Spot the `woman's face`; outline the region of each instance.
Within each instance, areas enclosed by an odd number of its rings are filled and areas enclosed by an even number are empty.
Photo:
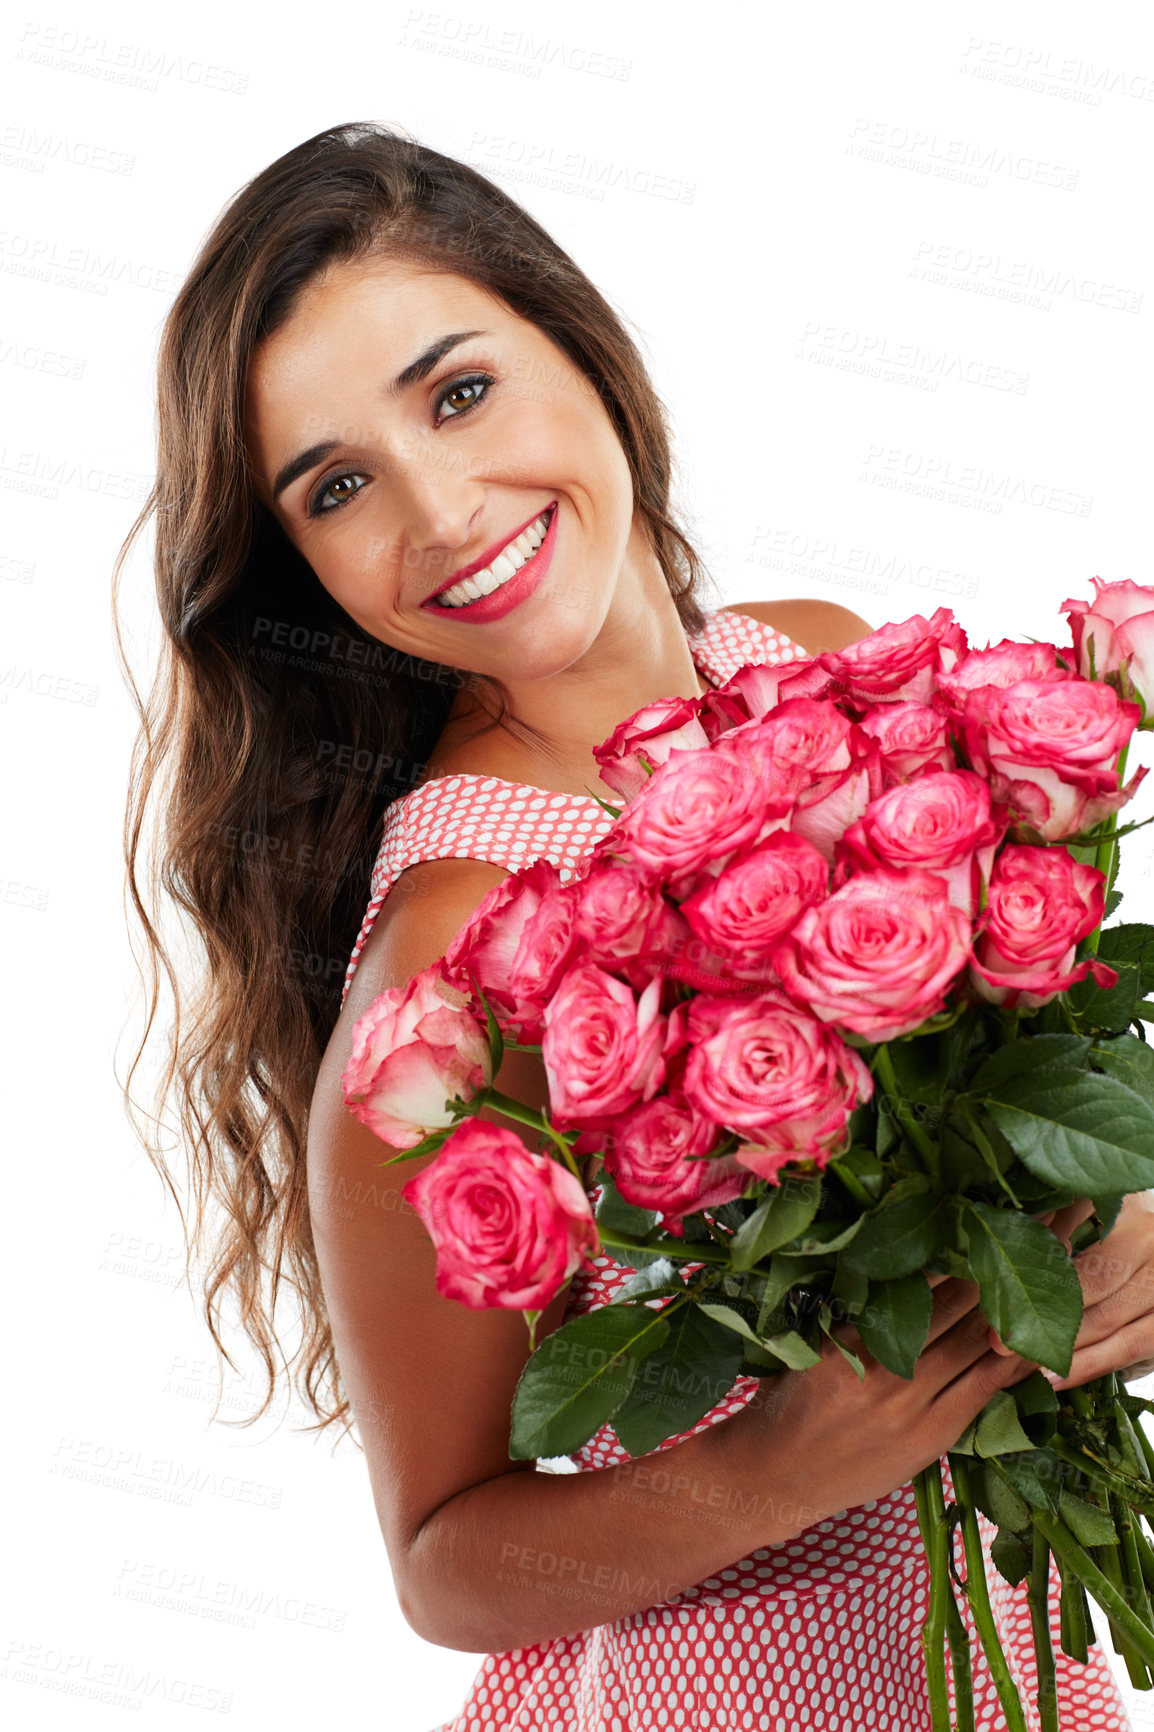
[[[651,558],[634,515],[631,477],[620,442],[594,388],[543,332],[468,279],[394,261],[333,265],[303,291],[290,318],[257,348],[249,373],[245,433],[260,494],[328,592],[374,638],[413,656],[511,681],[544,677],[568,666],[593,644],[616,594]]]

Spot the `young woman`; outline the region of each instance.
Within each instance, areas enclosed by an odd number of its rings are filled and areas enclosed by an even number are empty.
[[[1033,1369],[994,1347],[971,1284],[937,1278],[930,1344],[911,1383],[871,1362],[864,1386],[831,1350],[811,1372],[737,1384],[690,1434],[635,1465],[605,1432],[574,1457],[575,1474],[541,1473],[507,1455],[510,1398],[529,1347],[518,1313],[472,1311],[436,1295],[432,1244],[399,1190],[420,1166],[380,1167],[385,1150],[345,1109],[340,1081],[356,1020],[377,996],[435,960],[490,887],[543,853],[570,873],[606,824],[593,748],[647,701],[708,690],[748,660],[781,661],[854,642],[871,628],[844,608],[796,599],[702,610],[702,566],[670,514],[670,452],[663,412],[620,317],[527,213],[471,168],[381,129],[358,124],[318,134],[243,188],[210,233],[168,318],[160,357],[159,470],[154,500],[158,589],[169,651],[146,711],[127,837],[133,893],[146,808],[163,792],[164,826],[152,884],[192,918],[205,951],[204,982],[191,994],[170,966],[157,923],[145,927],[157,973],[167,970],[178,1004],[168,1076],[190,1147],[199,1237],[207,1197],[224,1204],[204,1310],[218,1347],[221,1299],[232,1294],[275,1387],[273,1307],[281,1280],[297,1291],[305,1326],[295,1374],[321,1426],[356,1419],[402,1610],[428,1641],[488,1656],[453,1732],[475,1727],[840,1726],[922,1724],[926,1699],[919,1639],[926,1594],[910,1477],[949,1447],[991,1395]],[[1069,1383],[1154,1352],[1148,1300],[1152,1221],[1134,1198],[1112,1233],[1110,1271],[1083,1275],[1089,1309]],[[1086,1669],[1058,1659],[1064,1727],[1127,1724],[1100,1646]],[[610,1297],[621,1271],[604,1256],[555,1299],[538,1334]],[[547,1098],[539,1059],[507,1055],[497,1085],[535,1105]],[[1007,1589],[998,1604],[1008,1645],[1029,1643],[1029,1617]],[[974,1669],[980,1726],[1003,1723],[982,1662]],[[1083,1199],[1052,1223],[1066,1237],[1090,1209]]]

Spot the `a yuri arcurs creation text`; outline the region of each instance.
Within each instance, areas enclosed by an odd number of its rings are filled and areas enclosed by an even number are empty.
[[[512,1405],[511,1455],[548,1458],[574,1451],[607,1422],[634,1457],[691,1428],[736,1379],[810,1367],[826,1335],[865,1378],[867,1367],[833,1330],[849,1320],[875,1362],[909,1379],[931,1328],[931,1272],[977,1282],[981,1309],[1007,1348],[1063,1376],[1069,1371],[1084,1304],[1072,1256],[1109,1233],[1126,1194],[1154,1187],[1154,1054],[1142,1026],[1154,1013],[1154,926],[1114,923],[1120,818],[1146,773],[1124,774],[1134,730],[1154,727],[1154,588],[1095,579],[1092,601],[1067,600],[1067,640],[973,647],[948,608],[885,627],[847,649],[773,667],[749,665],[704,697],[651,704],[622,724],[595,757],[623,804],[571,882],[546,860],[509,877],[486,897],[440,962],[377,1001],[358,1024],[344,1083],[350,1109],[404,1159],[440,1151],[404,1189],[436,1243],[438,1291],[469,1306],[520,1308],[530,1326],[583,1262],[604,1247],[636,1271],[612,1303],[562,1325],[530,1353]],[[973,1726],[968,1642],[955,1595],[965,1593],[1011,1728],[1027,1724],[991,1618],[978,1511],[998,1527],[992,1562],[1011,1583],[1029,1579],[1043,1727],[1057,1727],[1047,1603],[1052,1552],[1061,1571],[1061,1646],[1084,1661],[1094,1634],[1086,1593],[1102,1607],[1134,1684],[1149,1689],[1154,1668],[1154,1549],[1141,1521],[1154,1522],[1154,1450],[1138,1419],[1153,1404],[1127,1394],[1117,1374],[1059,1394],[1039,1371],[994,1398],[947,1457],[955,1496],[946,1504],[939,1462],[914,1481],[933,1584],[925,1646],[935,1729],[951,1726],[945,1656],[950,1653],[959,1727]],[[547,1112],[530,1110],[493,1087],[506,1045],[541,1051],[550,1091]],[[1042,1219],[1082,1197],[1094,1207],[1067,1247]],[[579,1178],[578,1157],[601,1158],[595,1209]],[[537,1145],[477,1114],[485,1108],[537,1130]],[[955,1527],[964,1537],[965,1582],[951,1572]]]

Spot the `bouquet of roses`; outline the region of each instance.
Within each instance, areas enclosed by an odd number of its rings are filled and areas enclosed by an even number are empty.
[[[541,860],[491,891],[437,964],[377,1001],[358,1024],[343,1084],[351,1110],[405,1159],[440,1151],[404,1189],[436,1243],[438,1291],[469,1306],[521,1308],[530,1327],[585,1259],[607,1247],[634,1272],[612,1303],[565,1323],[531,1351],[512,1404],[511,1456],[566,1455],[609,1422],[629,1455],[642,1455],[698,1423],[723,1385],[816,1364],[824,1334],[864,1377],[864,1363],[832,1330],[848,1318],[877,1363],[910,1378],[933,1318],[929,1272],[977,1282],[982,1311],[1008,1349],[1065,1376],[1084,1308],[1073,1255],[1109,1232],[1125,1195],[1154,1185],[1154,1054],[1141,1025],[1154,1014],[1154,926],[1104,923],[1117,909],[1118,815],[1146,774],[1123,775],[1131,734],[1154,725],[1154,588],[1096,579],[1094,600],[1064,602],[1072,640],[972,647],[948,608],[886,627],[847,649],[773,667],[749,665],[704,697],[651,704],[622,724],[594,756],[623,803],[574,878]],[[1126,1394],[1116,1374],[1059,1394],[1040,1371],[994,1397],[948,1455],[954,1497],[947,1506],[938,1462],[914,1481],[933,1583],[925,1644],[935,1729],[950,1726],[945,1654],[950,1650],[960,1726],[973,1725],[968,1640],[954,1592],[965,1592],[1011,1727],[1026,1721],[993,1624],[977,1512],[998,1527],[992,1562],[1009,1582],[1029,1581],[1043,1726],[1056,1726],[1048,1605],[1051,1552],[1061,1573],[1061,1646],[1084,1663],[1094,1636],[1086,1592],[1102,1607],[1134,1684],[1148,1689],[1154,1669],[1154,1550],[1139,1518],[1154,1526],[1154,1450],[1138,1418],[1154,1404]],[[533,1111],[493,1087],[506,1046],[543,1054],[549,1108]],[[1041,1219],[1080,1198],[1094,1205],[1067,1248]],[[596,1213],[579,1179],[579,1156],[602,1160]],[[476,1116],[485,1107],[538,1132],[536,1153],[521,1135]],[[954,1532],[960,1528],[968,1573],[956,1579]]]

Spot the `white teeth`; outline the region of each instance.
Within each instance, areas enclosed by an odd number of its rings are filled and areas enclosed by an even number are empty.
[[[438,605],[454,607],[463,606],[485,594],[490,594],[511,578],[536,551],[544,540],[550,518],[546,512],[502,550],[490,566],[440,593],[436,598]]]

